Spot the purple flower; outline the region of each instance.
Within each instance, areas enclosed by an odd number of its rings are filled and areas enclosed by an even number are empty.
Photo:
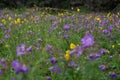
[[[76,54],[78,58],[83,52],[83,49],[81,48],[80,47],[77,51],[77,54]]]
[[[68,33],[67,35],[66,33],[64,36],[64,39],[68,39],[69,37]]]
[[[48,51],[53,47],[51,45],[47,45],[46,48],[47,52]]]
[[[109,56],[110,59],[114,58],[112,57],[114,56]]]
[[[17,74],[19,73],[21,69],[21,64],[17,61],[19,60],[16,60],[12,62],[12,67],[15,71],[16,75]]]
[[[100,65],[99,68],[103,71],[105,71],[107,69],[105,65]]]
[[[47,77],[47,80],[52,80],[52,78],[51,77]]]
[[[0,27],[4,26],[2,25],[4,24],[0,23]]]
[[[107,53],[109,51],[105,49],[100,49],[100,53],[101,55]]]
[[[89,57],[90,59],[94,60],[101,57],[101,55],[99,54],[90,54]]]
[[[26,65],[21,65],[18,60],[16,60],[12,62],[12,67],[17,75],[19,72],[23,72],[24,73],[28,72],[28,67],[27,69]]]
[[[54,66],[54,67],[49,68],[50,71],[56,73],[57,74],[61,74],[61,70],[58,66]]]
[[[8,38],[11,36],[8,34],[7,34],[3,37]]]
[[[20,72],[27,73],[28,71],[28,67],[27,69],[26,65],[22,65],[20,69],[22,71]]]
[[[70,51],[70,55],[72,55],[77,51],[74,49]]]
[[[106,29],[104,30],[103,31],[104,34],[108,34],[110,32]]]
[[[39,41],[37,42],[42,42],[42,39],[40,38],[36,39]]]
[[[117,78],[117,74],[113,72],[108,75],[112,78]]]
[[[109,27],[108,25],[108,29],[111,33],[113,29],[113,27],[111,25]]]
[[[0,77],[2,74],[2,70],[0,68]]]
[[[64,30],[70,30],[70,26],[67,24],[65,25],[64,26]]]
[[[87,34],[83,37],[81,41],[82,43],[82,47],[88,47],[94,45],[94,36],[92,36],[92,35],[88,33],[89,34]]]
[[[3,38],[1,41],[0,39],[0,43],[4,43],[5,41]]]
[[[16,46],[17,56],[20,56],[26,53],[25,50],[25,44],[21,44],[20,48],[19,45],[17,48]]]
[[[53,64],[54,64],[58,61],[54,58],[50,58],[50,62]]]
[[[74,62],[73,61],[69,63],[68,66],[71,67],[77,67],[78,65]]]
[[[29,52],[33,51],[32,50],[32,46],[28,47],[26,50]]]

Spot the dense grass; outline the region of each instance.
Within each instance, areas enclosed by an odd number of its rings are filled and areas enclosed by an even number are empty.
[[[49,8],[39,8],[35,7],[37,8],[28,9],[12,10],[6,9],[0,10],[0,66],[0,80],[51,80],[51,79],[48,78],[52,78],[52,80],[111,80],[119,80],[120,78],[120,64],[119,66],[120,58],[120,36],[119,38],[120,32],[120,14],[102,13],[95,13],[91,12],[85,14],[84,12],[85,10],[81,11],[80,12],[78,8],[77,11],[57,10]],[[87,40],[86,45],[87,43],[92,44],[84,47],[83,48],[84,44],[81,40],[88,34],[94,37],[92,40]],[[78,56],[79,49],[82,49],[82,53]],[[13,61],[14,61],[18,59],[18,63],[17,60],[13,66]],[[72,56],[71,51],[75,51],[73,55]],[[69,65],[72,61],[73,65]],[[18,56],[19,52],[20,53],[22,54]],[[94,42],[93,44],[90,43]],[[19,48],[20,50],[17,49]]]

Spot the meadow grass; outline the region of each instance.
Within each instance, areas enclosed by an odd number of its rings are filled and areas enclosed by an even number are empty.
[[[85,10],[81,11],[78,9],[75,10],[77,11],[61,10],[49,8],[40,8],[37,7],[29,9],[17,9],[13,10],[5,9],[0,10],[0,66],[0,80],[119,80],[120,78],[120,64],[119,66],[120,58],[120,17],[119,19],[120,13],[118,12],[117,14],[105,13],[85,13],[84,14]]]

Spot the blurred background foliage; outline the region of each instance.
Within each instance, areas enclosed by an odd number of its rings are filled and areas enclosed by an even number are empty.
[[[88,9],[94,11],[105,11],[112,10],[117,11],[115,10],[119,11],[120,9],[120,5],[119,7],[120,3],[120,0],[0,0],[0,8],[6,8],[4,7],[13,8],[30,7],[36,6],[43,7],[51,7],[55,8],[70,9],[72,7],[76,7],[83,6]]]

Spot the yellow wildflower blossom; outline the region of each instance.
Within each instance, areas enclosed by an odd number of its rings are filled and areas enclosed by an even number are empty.
[[[6,20],[4,19],[2,19],[2,23],[5,24],[6,24]]]
[[[66,54],[70,54],[70,50],[68,50],[67,49]]]
[[[77,8],[77,12],[80,12],[80,10],[81,9]]]
[[[67,61],[70,60],[70,54],[66,54],[65,57],[65,58]]]
[[[115,45],[112,45],[112,48],[115,48]]]
[[[70,49],[73,49],[77,46],[73,43],[70,44]]]
[[[11,21],[13,19],[10,17],[8,17],[8,20]]]
[[[98,28],[101,30],[104,28],[100,27]]]

